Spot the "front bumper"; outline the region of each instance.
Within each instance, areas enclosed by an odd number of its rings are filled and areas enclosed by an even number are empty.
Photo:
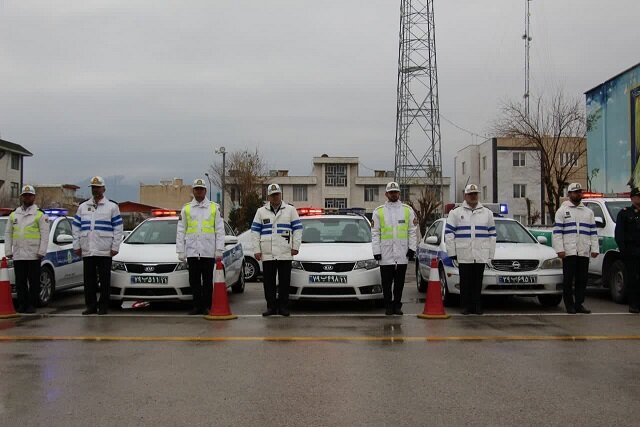
[[[193,299],[189,283],[188,275],[188,271],[186,270],[164,274],[135,274],[117,270],[111,272],[111,280],[110,299],[116,301],[138,300],[153,301],[189,301]],[[167,283],[156,283],[132,284],[132,277],[137,276],[167,276]]]
[[[554,269],[544,270],[538,269],[533,271],[517,273],[485,269],[483,278],[482,291],[482,295],[509,295],[524,296],[555,295],[562,294],[563,273],[561,269]],[[455,294],[460,294],[460,278],[458,269],[449,267],[446,270],[448,288],[450,293]],[[499,283],[499,276],[536,276],[536,283],[511,283],[509,284]]]
[[[378,267],[370,270],[361,269],[340,273],[318,273],[295,269],[292,270],[291,279],[290,300],[378,300],[383,298],[380,271]],[[342,276],[346,277],[346,283],[312,282],[311,276],[320,276],[329,277]]]

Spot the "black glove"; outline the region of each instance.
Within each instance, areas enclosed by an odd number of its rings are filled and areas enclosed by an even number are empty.
[[[381,259],[381,254],[375,254],[374,257],[375,260],[380,261]]]
[[[406,255],[409,261],[413,261],[415,257],[415,251],[409,248]]]
[[[448,258],[452,261],[457,261],[457,256],[451,256]]]

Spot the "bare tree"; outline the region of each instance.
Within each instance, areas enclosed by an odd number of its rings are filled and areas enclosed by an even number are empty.
[[[405,200],[404,202],[413,208],[417,219],[421,234],[424,235],[427,225],[435,220],[436,216],[441,204],[438,189],[430,186],[425,186],[420,192],[418,198],[415,200]]]
[[[248,194],[252,192],[261,195],[261,191],[262,185],[268,180],[268,167],[261,154],[258,150],[252,151],[246,149],[241,151],[235,151],[228,154],[226,160],[225,191],[231,198],[232,194],[232,190],[235,190],[235,196],[233,202],[237,201],[241,204]],[[218,187],[222,188],[222,179],[223,173],[222,162],[216,162],[210,166],[212,181]]]
[[[588,122],[582,102],[577,99],[566,99],[562,91],[558,91],[547,103],[542,97],[535,100],[533,107],[527,116],[524,103],[512,102],[506,103],[501,109],[501,115],[494,125],[494,130],[497,136],[513,138],[523,141],[523,145],[535,148],[534,154],[540,162],[542,179],[545,192],[544,203],[549,212],[553,215],[559,206],[563,188],[567,185],[572,177],[586,167],[586,163],[577,161],[586,153],[586,145],[585,140]]]

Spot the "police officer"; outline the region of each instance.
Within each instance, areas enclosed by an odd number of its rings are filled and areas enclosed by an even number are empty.
[[[630,195],[632,205],[623,209],[618,213],[615,230],[615,239],[619,249],[623,257],[627,272],[626,288],[629,301],[629,312],[634,313],[640,313],[640,189],[636,188],[632,188]]]
[[[383,205],[376,208],[373,213],[372,241],[373,253],[380,266],[381,278],[386,315],[402,315],[402,296],[408,262],[414,260],[417,243],[417,236],[415,214],[412,208],[400,202],[400,188],[397,182],[389,182],[386,187],[385,195],[388,201]]]
[[[118,205],[114,202],[105,198],[104,194],[106,190],[104,179],[98,175],[91,179],[89,186],[91,189],[92,197],[80,205],[72,223],[73,239],[73,246],[75,254],[82,257],[83,263],[84,291],[86,310],[81,314],[86,315],[97,313],[101,315],[107,314],[110,300],[110,289],[112,257],[118,254],[123,235],[123,224]],[[97,302],[98,278],[99,284],[100,300]]]
[[[485,264],[490,262],[495,256],[496,238],[495,222],[492,211],[482,205],[479,201],[479,190],[477,185],[471,183],[464,188],[464,201],[462,205],[452,210],[448,215],[445,228],[445,237],[446,247],[449,258],[458,263],[460,278],[460,291],[462,315],[475,314],[482,315],[481,296]]]
[[[34,313],[40,301],[40,284],[41,260],[46,255],[49,237],[49,227],[48,216],[34,204],[36,192],[33,186],[25,185],[22,189],[20,198],[21,206],[11,213],[5,229],[5,253],[6,257],[13,260],[18,303],[17,311],[24,313]]]
[[[553,235],[553,247],[563,261],[563,297],[566,310],[569,314],[583,313],[588,314],[592,312],[583,305],[588,277],[589,256],[596,258],[599,252],[599,246],[596,226],[593,212],[582,203],[582,186],[578,183],[571,183],[568,188],[569,201],[565,201],[557,211],[555,215],[555,221]]]
[[[255,258],[263,263],[263,278],[265,298],[267,303],[267,310],[261,314],[266,317],[278,314],[285,316],[291,315],[288,308],[292,261],[293,256],[297,255],[300,247],[303,227],[295,208],[282,200],[282,192],[280,186],[274,183],[268,185],[268,202],[256,212],[251,228],[254,247],[259,248],[258,252],[254,254]],[[278,279],[278,285],[276,285],[276,275]]]
[[[216,260],[223,258],[225,229],[218,205],[206,197],[207,189],[204,179],[198,178],[192,184],[193,200],[183,206],[177,228],[176,250],[180,261],[187,260],[189,273],[189,282],[193,297],[193,307],[189,315],[207,314],[211,306],[212,298],[213,275],[215,268]]]

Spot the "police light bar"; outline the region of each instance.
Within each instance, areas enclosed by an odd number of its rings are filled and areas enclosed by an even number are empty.
[[[508,205],[505,203],[501,203],[499,207],[499,213],[503,215],[506,214],[508,214]]]
[[[13,210],[14,209],[8,208],[0,208],[0,216],[6,216],[10,214]]]
[[[601,198],[605,197],[605,194],[603,193],[591,192],[583,192],[582,194],[582,198]]]
[[[152,209],[150,214],[154,217],[159,217],[178,216],[177,211],[173,210],[159,209]]]
[[[303,208],[297,208],[298,215],[301,216],[320,215],[324,214],[324,209],[320,208],[305,207]]]
[[[68,215],[68,211],[67,209],[53,208],[49,208],[43,210],[47,216],[52,217],[59,217],[66,216]]]

